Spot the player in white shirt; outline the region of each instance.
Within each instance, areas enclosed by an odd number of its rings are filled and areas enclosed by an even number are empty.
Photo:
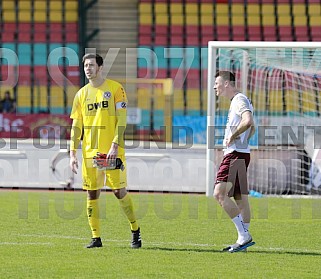
[[[247,170],[250,160],[249,140],[255,131],[253,116],[253,107],[249,99],[243,94],[238,91],[235,86],[235,77],[230,71],[220,71],[216,73],[214,89],[218,97],[224,96],[231,100],[228,116],[223,145],[224,145],[224,155],[217,174],[214,190],[214,197],[232,220],[236,227],[238,234],[238,238],[236,243],[223,249],[223,251],[235,252],[243,250],[247,247],[254,244],[252,237],[249,232],[249,227],[251,216],[250,208],[248,198]],[[235,198],[232,201],[231,197]]]

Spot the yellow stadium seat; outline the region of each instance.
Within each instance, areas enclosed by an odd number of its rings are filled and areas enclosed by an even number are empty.
[[[277,12],[279,16],[286,15],[288,15],[289,17],[290,13],[290,5],[288,4],[278,4],[277,7]]]
[[[280,90],[273,90],[269,91],[269,111],[271,112],[275,112],[279,113],[283,112],[283,108],[282,91]]]
[[[73,86],[68,86],[67,89],[67,106],[71,107],[73,103],[74,97],[79,89],[79,87]]]
[[[170,7],[171,14],[183,14],[183,8],[182,4],[178,3],[172,3]]]
[[[62,1],[50,1],[50,9],[51,11],[56,10],[61,11],[62,9]]]
[[[152,7],[150,3],[141,3],[139,6],[139,10],[140,14],[151,14],[152,12]]]
[[[19,10],[25,10],[30,11],[31,1],[29,0],[21,0],[18,2],[18,6]]]
[[[256,90],[257,91],[254,91],[252,95],[251,100],[255,109],[255,111],[261,111],[259,112],[266,111],[266,102],[265,93],[264,91],[260,91]]]
[[[199,90],[197,89],[190,89],[186,91],[187,99],[187,106],[188,110],[199,110],[200,106],[200,97]]]
[[[306,26],[307,24],[307,19],[305,15],[296,15],[298,16],[294,16],[294,26]]]
[[[302,111],[305,113],[311,112],[315,112],[316,108],[315,96],[314,93],[306,91],[303,91],[302,94]]]
[[[31,11],[29,10],[19,10],[18,17],[19,22],[30,22],[31,20]]]
[[[31,93],[30,86],[24,86],[20,85],[19,87],[18,85],[17,94],[18,95],[17,102],[17,107],[25,107],[30,108],[31,106]]]
[[[186,24],[189,25],[198,25],[198,16],[196,15],[188,14],[190,15],[186,15]]]
[[[195,3],[187,3],[186,6],[186,13],[187,15],[192,14],[198,14],[198,5]]]
[[[243,16],[245,15],[244,10],[244,5],[242,4],[233,4],[232,7],[232,13],[233,17],[235,15],[243,15]]]
[[[201,17],[201,24],[204,25],[212,25],[213,23],[213,16],[211,15],[206,14],[202,14]]]
[[[149,93],[150,89],[144,88],[138,88],[137,92],[138,102],[138,107],[142,109],[150,109],[150,98]]]
[[[140,24],[145,25],[151,25],[152,23],[152,15],[150,14],[140,14],[140,17],[139,18]]]
[[[62,13],[61,11],[51,10],[49,14],[50,21],[53,22],[62,22]],[[68,19],[67,15],[66,17],[66,21]]]
[[[248,16],[251,15],[259,15],[260,11],[259,5],[257,4],[248,4],[247,9]]]
[[[3,13],[3,21],[6,22],[16,22],[16,16],[15,11],[8,10],[4,10]]]
[[[35,91],[35,99],[37,100],[35,105],[40,107],[43,108],[47,108],[48,106],[47,90],[47,86],[39,86]]]
[[[305,8],[306,10],[305,4],[293,4],[292,9],[293,7],[293,14],[294,16],[298,16],[305,15]]]
[[[37,10],[46,11],[47,7],[47,2],[45,1],[35,1],[34,4],[34,9]]]
[[[184,110],[184,103],[183,90],[179,89],[175,89],[174,92],[173,102],[174,104],[173,103],[174,110]]]
[[[320,15],[321,13],[321,5],[319,4],[309,4],[308,9],[309,16],[310,15]]]
[[[211,14],[212,16],[213,12],[213,4],[207,3],[202,3],[201,6],[201,15],[207,14]]]
[[[65,21],[68,22],[78,22],[78,17],[79,19],[78,12],[79,11],[67,10],[66,10],[65,13]]]
[[[288,15],[281,15],[283,16],[279,16],[278,19],[278,24],[281,26],[291,26],[291,17]]]
[[[167,14],[167,4],[165,3],[155,3],[155,11],[156,15],[161,14]]]
[[[168,16],[163,14],[157,14],[156,17],[156,24],[161,25],[168,25]]]
[[[257,13],[257,15],[253,14],[249,14],[251,15],[248,15],[248,25],[251,26],[259,26],[260,24],[260,17]]]
[[[291,112],[299,112],[300,110],[299,106],[300,102],[299,101],[298,94],[294,94],[292,91],[288,90],[287,89],[285,97],[286,107],[288,113]]]
[[[266,14],[274,15],[274,5],[272,4],[262,4],[262,7],[263,15],[268,15]]]
[[[310,26],[320,26],[321,20],[321,16],[320,14],[318,15],[311,15],[310,18]]]
[[[238,26],[240,25],[244,26],[245,22],[245,18],[244,15],[237,15],[233,14],[232,17],[232,25],[235,25],[233,26],[238,25]]]
[[[2,1],[2,10],[14,10],[15,8],[15,1],[11,1],[13,0],[9,1]]]
[[[45,10],[35,10],[34,15],[34,21],[37,22],[45,22],[47,18],[47,15]]]
[[[223,15],[217,15],[216,20],[217,25],[229,25],[229,18],[227,16]]]
[[[154,108],[157,110],[163,110],[165,106],[165,100],[162,88],[155,88],[154,91],[154,97],[155,95],[154,104]]]
[[[71,10],[78,11],[78,2],[76,1],[66,1],[65,4],[65,9],[67,10]]]
[[[64,107],[64,99],[63,95],[64,93],[63,88],[62,88],[58,86],[52,86],[50,89],[50,95],[51,107],[57,107],[59,108]]]
[[[275,16],[273,15],[265,15],[264,13],[263,17],[262,22],[263,20],[263,26],[275,26]]]
[[[217,15],[221,15],[228,16],[228,5],[226,4],[217,4],[216,7],[216,13]]]
[[[171,18],[171,24],[174,25],[183,25],[184,20],[183,15],[172,15]]]
[[[230,101],[226,98],[220,98],[218,102],[218,110],[228,111],[230,106]]]

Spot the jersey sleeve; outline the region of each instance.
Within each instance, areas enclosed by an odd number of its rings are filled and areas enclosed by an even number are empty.
[[[237,101],[237,103],[236,114],[240,116],[246,111],[248,111],[252,112],[251,104],[249,99],[245,96],[240,96]]]
[[[128,102],[126,93],[123,87],[120,85],[117,90],[115,96],[115,104],[116,110],[121,109],[127,109],[127,102]]]
[[[117,145],[123,146],[124,144],[124,134],[127,124],[127,97],[124,88],[120,85],[116,92],[115,97],[115,105],[117,121],[116,126],[115,135],[113,139],[113,142],[119,144]]]
[[[80,99],[80,91],[78,91],[74,98],[73,103],[73,104],[70,116],[71,119],[82,119],[82,115]]]

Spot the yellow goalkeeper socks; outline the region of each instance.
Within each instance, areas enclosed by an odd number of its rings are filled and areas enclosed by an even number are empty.
[[[130,223],[131,230],[134,231],[138,230],[138,225],[134,211],[133,203],[131,198],[129,194],[125,194],[127,195],[123,198],[119,200],[120,205],[128,219]]]
[[[87,215],[89,224],[92,232],[92,236],[93,238],[97,238],[100,237],[100,227],[99,212],[98,199],[94,200],[91,200],[87,199]]]

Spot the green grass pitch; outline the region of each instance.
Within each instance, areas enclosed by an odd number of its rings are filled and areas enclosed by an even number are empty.
[[[256,245],[249,248],[247,253],[221,253],[220,250],[237,239],[234,226],[214,200],[203,195],[160,194],[154,193],[132,194],[142,232],[143,248],[135,250],[130,248],[131,235],[127,221],[120,210],[116,198],[109,192],[101,194],[101,220],[103,248],[89,249],[83,248],[90,240],[90,232],[86,215],[86,194],[82,192],[44,191],[22,191],[0,190],[1,223],[0,238],[0,248],[1,278],[321,278],[321,199],[291,199],[274,197],[250,198],[253,214],[253,218],[250,229]]]

